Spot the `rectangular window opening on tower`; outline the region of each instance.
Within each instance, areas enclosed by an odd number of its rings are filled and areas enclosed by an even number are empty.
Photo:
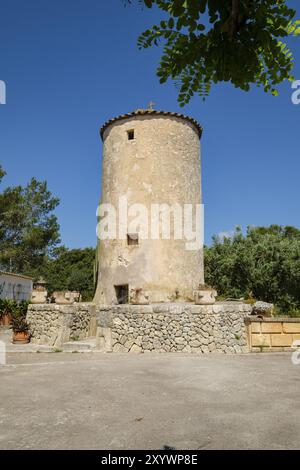
[[[127,245],[137,245],[139,244],[139,240],[138,235],[137,233],[133,234],[127,234]]]
[[[124,285],[116,285],[114,286],[116,294],[118,304],[127,304],[129,301],[129,288],[128,284]]]
[[[132,129],[130,130],[128,130],[127,133],[128,140],[134,140],[134,130]]]

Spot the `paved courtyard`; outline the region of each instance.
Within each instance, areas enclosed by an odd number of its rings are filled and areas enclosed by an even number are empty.
[[[225,355],[143,354],[139,355],[129,354],[16,353],[8,355],[8,364],[0,367],[0,449],[162,449],[167,446],[177,449],[265,449],[291,449],[300,448],[300,366],[292,365],[290,353],[274,354]]]

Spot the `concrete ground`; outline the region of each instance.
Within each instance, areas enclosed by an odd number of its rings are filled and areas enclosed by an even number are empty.
[[[292,365],[290,353],[274,354],[223,355],[153,354],[124,354],[21,353],[8,355],[8,364],[0,367],[0,449],[162,449],[166,446],[178,449],[300,449],[300,366]]]

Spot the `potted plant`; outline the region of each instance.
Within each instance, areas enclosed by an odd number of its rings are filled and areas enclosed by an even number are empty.
[[[11,320],[12,312],[15,306],[15,301],[8,299],[0,299],[0,324],[3,326],[7,326],[11,324]]]
[[[28,304],[25,300],[17,304],[12,314],[11,324],[11,328],[13,332],[13,337],[12,342],[15,344],[24,344],[29,343],[30,339],[29,326],[26,320],[26,315]]]

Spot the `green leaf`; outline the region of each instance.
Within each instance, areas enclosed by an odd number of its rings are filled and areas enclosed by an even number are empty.
[[[271,0],[251,2],[247,0],[239,2],[239,15],[232,29],[231,2],[216,0],[152,0],[151,5],[155,3],[160,10],[170,16],[141,35],[138,41],[138,48],[147,48],[158,43],[158,39],[162,40],[164,51],[159,68],[159,78],[164,82],[170,78],[184,86],[183,91],[178,98],[181,105],[188,102],[195,92],[202,97],[208,96],[212,85],[221,82],[229,82],[232,86],[248,92],[252,85],[261,86],[266,92],[274,94],[278,84],[291,79],[294,60],[292,51],[282,42],[282,38],[289,35],[300,36],[300,20],[295,20],[296,11],[287,7],[287,0]],[[209,25],[199,20],[203,13],[208,13]]]
[[[171,17],[168,22],[168,27],[171,29],[173,29],[174,25],[174,19]]]

